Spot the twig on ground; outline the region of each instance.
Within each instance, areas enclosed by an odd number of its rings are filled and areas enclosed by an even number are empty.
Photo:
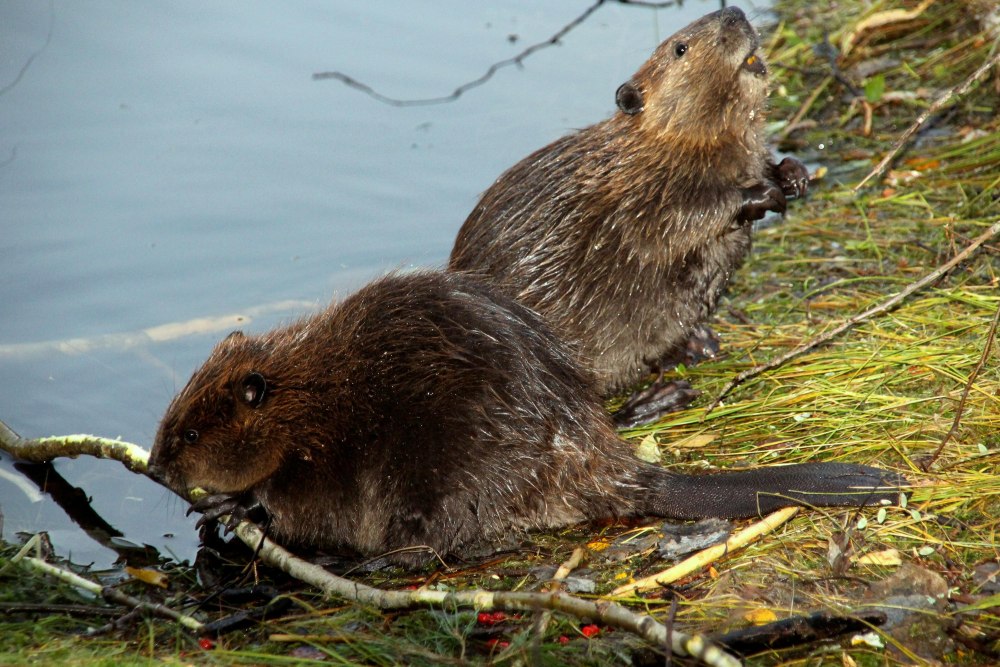
[[[385,610],[432,606],[448,608],[465,607],[511,611],[556,610],[581,618],[587,618],[631,632],[655,646],[668,646],[679,655],[692,657],[714,667],[739,667],[739,661],[696,634],[690,635],[673,630],[668,636],[665,626],[650,616],[633,612],[620,604],[607,600],[588,601],[555,591],[542,593],[472,590],[451,592],[425,589],[398,591],[383,590],[334,575],[318,565],[302,560],[265,537],[257,526],[245,521],[234,528],[235,534],[251,549],[259,548],[261,560],[328,595],[372,605]],[[54,437],[32,440],[21,438],[0,419],[0,448],[22,460],[50,460],[59,456],[75,456],[86,454],[120,461],[131,469],[146,469],[146,460],[136,461],[139,452],[148,455],[141,447],[128,443],[89,436]],[[113,589],[102,589],[95,583],[82,581],[99,589],[93,592],[103,595],[125,595]],[[177,613],[152,604],[149,609],[155,613]],[[24,558],[39,563],[39,569],[51,567],[42,560]],[[187,626],[199,630],[205,626],[195,621],[198,626]],[[119,602],[121,598],[107,597],[110,601]]]
[[[873,627],[885,624],[887,615],[879,610],[845,615],[827,611],[822,611],[806,616],[795,616],[763,625],[746,628],[720,635],[715,635],[714,639],[734,652],[743,655],[750,655],[766,651],[810,644],[850,633],[865,632]]]
[[[580,618],[587,618],[631,632],[656,646],[669,645],[676,654],[697,658],[710,666],[738,666],[740,662],[706,641],[699,635],[688,635],[674,630],[669,643],[665,626],[649,616],[636,613],[617,603],[607,600],[588,601],[558,592],[542,593],[473,590],[453,592],[423,589],[399,591],[387,591],[337,577],[319,566],[300,559],[269,540],[265,540],[261,553],[262,560],[299,580],[312,585],[329,595],[373,605],[384,610],[404,609],[422,606],[441,606],[445,608],[466,607],[512,611],[532,611],[540,608],[561,611]],[[256,545],[261,538],[260,530],[245,521],[236,528],[236,533],[247,545]]]
[[[745,546],[782,525],[798,513],[800,507],[787,507],[776,511],[740,532],[730,537],[726,542],[714,545],[662,571],[619,587],[612,592],[609,597],[619,597],[643,591],[654,590],[702,568],[721,557]]]
[[[936,99],[930,105],[897,140],[889,152],[868,175],[852,189],[856,192],[862,188],[868,181],[882,174],[887,167],[895,158],[909,140],[927,121],[931,117],[954,97],[964,95],[978,79],[988,72],[1000,59],[1000,50],[983,63],[973,74],[960,84],[948,90]]]
[[[66,569],[47,562],[39,558],[25,555],[34,545],[37,535],[25,545],[21,551],[11,559],[11,563],[23,562],[34,569],[54,577],[73,586],[99,596],[110,602],[121,605],[133,610],[144,611],[173,620],[188,629],[196,633],[201,631],[203,624],[195,619],[175,611],[157,603],[150,603],[131,596],[115,588],[101,585]]]
[[[110,616],[120,616],[120,611],[116,609],[83,605],[8,602],[0,602],[0,614],[6,614],[10,615],[19,614],[62,615],[77,617]]]
[[[926,473],[937,460],[951,438],[957,433],[968,396],[973,385],[989,357],[992,348],[1000,318],[1000,305],[999,303],[989,329],[980,359],[970,375],[966,383],[957,407],[955,417],[949,430],[944,436],[935,452],[921,467]]]
[[[705,416],[711,413],[734,388],[753,378],[783,365],[789,361],[824,344],[860,323],[890,310],[914,293],[936,281],[968,258],[982,245],[1000,233],[1000,221],[998,221],[947,262],[940,266],[892,297],[865,311],[846,320],[837,326],[784,354],[765,363],[743,371],[725,385],[719,394],[705,412]]]
[[[585,554],[585,549],[581,547],[577,547],[572,553],[569,559],[560,565],[554,574],[550,582],[541,589],[546,592],[551,592],[561,590],[562,583],[571,572],[579,566],[582,561]],[[532,633],[539,638],[543,637],[551,618],[551,610],[543,610],[537,617],[533,625]]]

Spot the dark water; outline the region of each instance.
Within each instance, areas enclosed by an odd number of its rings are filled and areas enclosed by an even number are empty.
[[[667,34],[720,3],[690,1],[681,9],[653,10],[607,3],[564,39],[446,105],[402,108],[387,106],[337,82],[311,80],[312,72],[338,69],[397,97],[440,96],[532,43],[546,39],[588,7],[586,1],[422,2],[336,2],[90,3],[5,0],[0,7],[0,360],[0,416],[24,436],[94,433],[150,446],[159,417],[174,393],[224,334],[237,327],[261,331],[348,292],[387,269],[443,265],[456,231],[481,191],[518,158],[571,130],[597,121],[612,113],[614,93]],[[56,470],[94,499],[93,507],[128,538],[190,559],[196,538],[183,501],[116,463],[82,459],[57,461]],[[116,555],[87,536],[5,458],[0,458],[0,506],[5,540],[22,531],[48,530],[60,554],[106,567]]]

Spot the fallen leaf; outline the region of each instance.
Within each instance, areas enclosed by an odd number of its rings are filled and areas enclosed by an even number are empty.
[[[698,434],[686,437],[672,443],[670,446],[682,448],[698,448],[706,446],[720,437],[716,434],[706,433],[704,434]]]
[[[651,463],[659,463],[660,459],[660,451],[655,438],[651,433],[642,439],[635,451],[635,456],[641,460]]]
[[[890,170],[887,175],[886,180],[892,186],[897,186],[903,184],[907,184],[921,177],[921,172],[914,170]]]
[[[765,609],[756,609],[747,612],[742,618],[755,625],[762,625],[776,621],[777,619],[776,615],[771,610]]]
[[[877,632],[872,631],[864,634],[856,635],[851,638],[851,645],[854,646],[866,645],[875,648],[884,648],[884,645]]]
[[[593,552],[600,552],[606,549],[610,546],[611,542],[608,540],[596,540],[591,542],[587,543],[587,549]]]
[[[134,568],[126,566],[125,570],[127,574],[140,581],[146,584],[163,588],[167,588],[168,577],[163,573],[156,570],[141,568]]]
[[[915,158],[910,158],[904,161],[904,164],[916,170],[921,171],[938,168],[942,165],[940,160],[923,157],[913,157]]]
[[[898,550],[890,548],[881,551],[869,553],[858,557],[853,561],[857,564],[862,565],[897,566],[902,563],[901,556]]]
[[[914,20],[920,16],[935,0],[925,0],[912,10],[895,9],[877,12],[857,23],[853,29],[845,34],[842,40],[841,49],[844,55],[848,54],[864,33],[890,25]]]

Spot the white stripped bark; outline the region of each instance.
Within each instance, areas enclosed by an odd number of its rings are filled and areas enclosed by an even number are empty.
[[[654,590],[703,568],[722,557],[745,546],[766,534],[773,531],[796,515],[800,507],[787,507],[778,510],[734,535],[723,543],[716,544],[662,571],[619,587],[612,592],[609,597],[619,597],[644,591]]]

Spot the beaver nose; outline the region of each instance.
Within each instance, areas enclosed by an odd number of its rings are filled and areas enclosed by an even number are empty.
[[[721,10],[720,15],[720,20],[725,28],[746,21],[746,17],[743,11],[737,7],[733,6]]]
[[[159,462],[150,461],[147,465],[147,475],[153,479],[162,482],[163,480],[164,469],[163,465]]]

